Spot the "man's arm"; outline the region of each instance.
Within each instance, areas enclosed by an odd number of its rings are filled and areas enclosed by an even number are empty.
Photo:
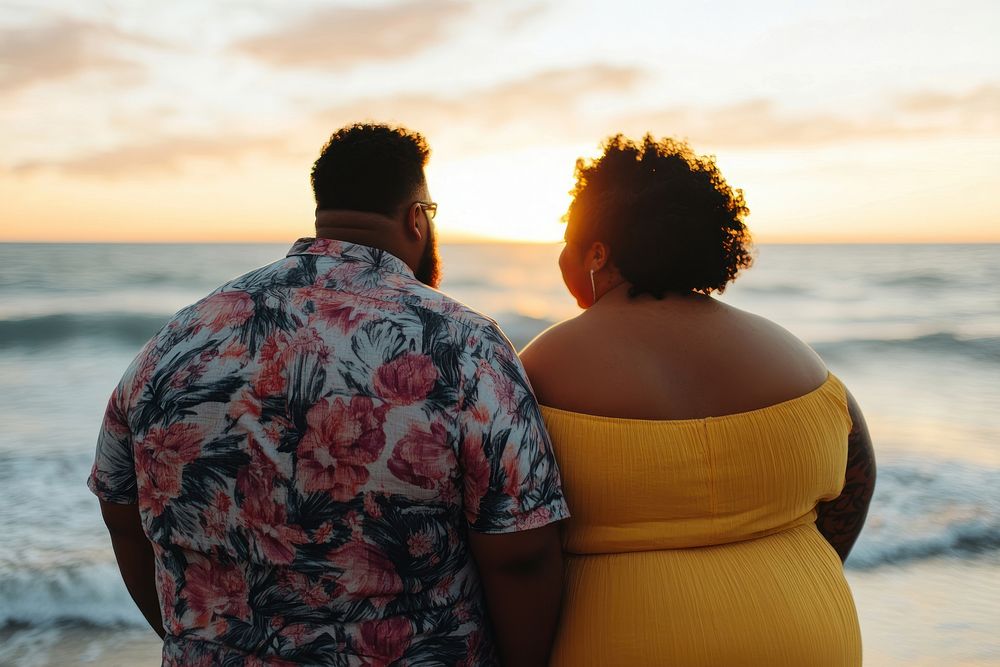
[[[837,552],[842,561],[846,560],[864,525],[876,481],[876,466],[872,444],[864,417],[857,403],[848,391],[847,398],[852,427],[848,437],[848,454],[844,488],[839,496],[831,501],[818,503],[816,525],[819,531]]]
[[[163,639],[165,633],[163,628],[160,606],[155,585],[155,564],[152,546],[143,531],[137,504],[126,505],[106,502],[102,500],[100,504],[103,517],[110,534],[115,555],[122,577],[131,596],[155,632]]]
[[[555,636],[562,592],[562,554],[557,522],[569,517],[553,448],[527,376],[511,344],[494,323],[467,337],[471,345],[463,356],[457,442],[463,481],[463,505],[469,529],[470,548],[479,570],[502,665],[517,667],[546,666]]]
[[[549,524],[540,528],[505,534],[485,534],[469,530],[470,546],[479,570],[502,664],[519,667],[544,667],[548,661],[556,630],[562,594],[562,556],[557,524]]]

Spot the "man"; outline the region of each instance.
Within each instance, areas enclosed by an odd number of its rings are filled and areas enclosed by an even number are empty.
[[[430,196],[423,172],[429,153],[422,136],[382,125],[353,125],[334,133],[313,168],[317,238],[299,239],[286,258],[237,278],[173,317],[136,358],[111,396],[89,485],[99,497],[123,578],[134,600],[164,641],[163,665],[242,664],[425,665],[542,665],[546,661],[558,613],[562,569],[555,522],[568,516],[557,470],[532,391],[514,351],[495,323],[433,289],[439,275]]]

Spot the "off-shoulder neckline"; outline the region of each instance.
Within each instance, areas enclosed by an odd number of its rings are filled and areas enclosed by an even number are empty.
[[[647,419],[606,416],[572,411],[539,404],[541,412],[557,414],[593,421],[630,423],[651,425],[688,424],[722,420],[743,418],[783,408],[788,408],[797,403],[806,401],[823,392],[832,384],[841,385],[839,379],[832,373],[828,372],[826,379],[816,388],[796,397],[756,409],[721,415],[697,418],[671,419]]]

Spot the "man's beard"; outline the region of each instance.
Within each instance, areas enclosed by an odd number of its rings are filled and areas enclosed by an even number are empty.
[[[426,246],[414,275],[421,282],[436,289],[439,285],[441,280],[441,262],[438,250],[437,241],[433,226],[428,226],[428,237]]]

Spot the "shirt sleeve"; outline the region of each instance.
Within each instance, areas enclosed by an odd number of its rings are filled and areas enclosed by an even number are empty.
[[[88,481],[88,486],[92,492],[105,502],[120,504],[134,504],[138,502],[132,435],[128,424],[126,400],[128,393],[126,387],[126,380],[124,377],[110,397],[98,438],[95,459]],[[131,374],[126,373],[126,379]]]
[[[472,529],[484,533],[507,533],[536,528],[568,517],[569,513],[563,496],[559,471],[535,397],[522,365],[512,346],[496,325],[488,325],[474,335],[462,360],[462,391],[459,409],[460,446],[459,459],[463,475],[463,498],[466,517]]]

